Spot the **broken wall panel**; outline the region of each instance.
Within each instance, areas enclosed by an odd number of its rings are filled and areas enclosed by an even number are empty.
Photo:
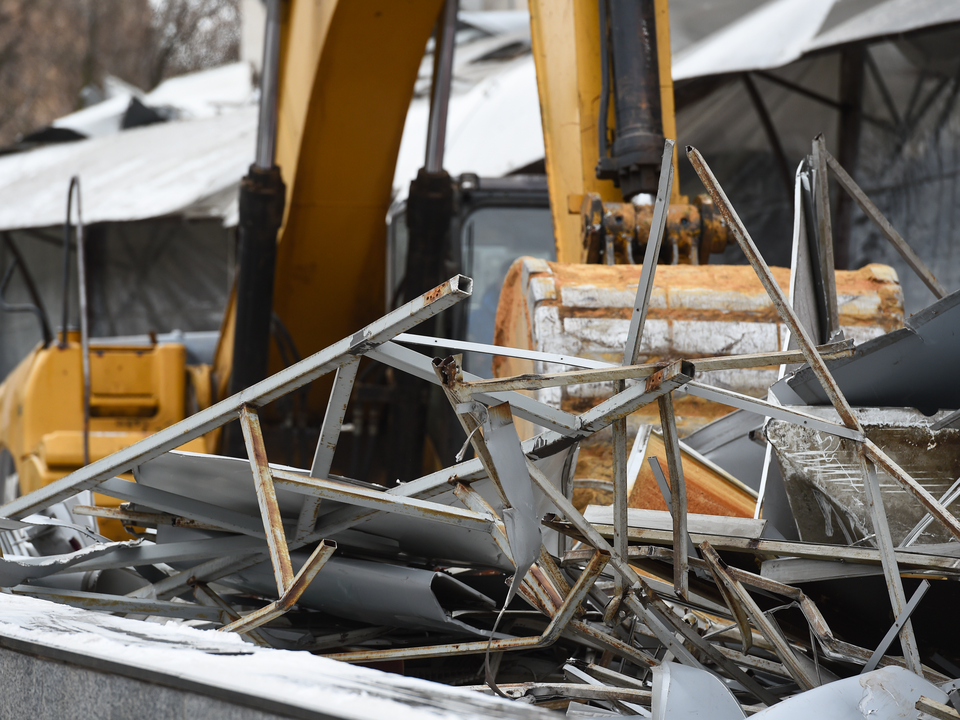
[[[789,500],[802,541],[847,544],[859,540],[873,532],[864,494],[863,479],[859,464],[857,443],[843,438],[827,436],[815,430],[771,419],[765,427],[765,435],[776,451]],[[912,409],[878,408],[856,408],[855,412],[869,438],[935,497],[941,497],[960,475],[960,430],[932,430],[931,425],[943,415],[927,417]],[[879,468],[878,476],[894,544],[899,543],[926,514],[922,505],[895,480]],[[917,542],[924,543],[947,542],[952,536],[940,523],[931,523]],[[805,411],[827,418],[836,417],[832,408],[806,407]]]

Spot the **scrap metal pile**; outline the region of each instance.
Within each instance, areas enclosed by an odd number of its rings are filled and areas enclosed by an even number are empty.
[[[927,416],[916,412],[960,407],[957,387],[941,380],[958,339],[951,313],[960,295],[948,295],[817,140],[811,164],[798,171],[797,200],[806,192],[820,205],[820,227],[811,230],[798,201],[793,290],[787,298],[700,153],[689,147],[687,155],[769,296],[795,350],[637,365],[672,181],[672,142],[667,142],[650,235],[621,364],[607,367],[542,353],[471,345],[468,349],[578,367],[571,371],[482,379],[464,372],[457,357],[432,359],[401,344],[415,325],[471,295],[471,279],[459,275],[342,341],[114,455],[105,458],[0,508],[0,584],[5,592],[89,609],[240,633],[252,643],[385,667],[582,716],[713,717],[913,717],[918,709],[934,717],[956,717],[960,651],[950,612],[960,568],[960,522],[947,508],[958,496],[955,412]],[[798,301],[804,273],[816,275],[829,303],[832,279],[828,221],[824,224],[827,166],[943,299],[902,328],[854,348],[835,336],[820,346],[814,339],[830,322]],[[361,357],[440,386],[467,439],[456,464],[391,489],[331,474],[332,461]],[[753,480],[760,480],[755,518],[688,513],[682,442],[678,435],[674,399],[684,393],[741,409],[765,435],[766,455]],[[269,464],[257,410],[329,372],[336,374],[314,461],[308,470]],[[658,407],[666,466],[649,462],[668,511],[628,508],[628,475],[639,472],[629,450],[627,416],[653,403]],[[579,443],[604,430],[612,434],[613,505],[577,508],[572,501]],[[699,372],[802,364],[762,399],[698,382]],[[239,418],[249,460],[180,452],[174,448]],[[521,391],[611,382],[615,393],[576,415]],[[760,517],[769,478],[779,463],[797,527],[790,530]],[[97,534],[93,517],[119,519],[142,539],[110,543]],[[521,442],[514,418],[538,425],[540,433]],[[118,509],[94,505],[93,492],[124,501]]]

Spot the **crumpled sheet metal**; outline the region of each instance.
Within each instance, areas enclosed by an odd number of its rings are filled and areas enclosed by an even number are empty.
[[[497,473],[510,506],[501,512],[516,571],[506,601],[507,605],[512,599],[520,583],[540,554],[542,534],[537,511],[538,499],[543,502],[543,495],[530,481],[524,457],[508,403],[502,403],[488,408],[483,425],[483,439],[497,468]]]
[[[862,343],[856,347],[853,356],[827,362],[828,367],[850,403],[862,407],[915,407],[928,414],[944,409],[960,409],[960,383],[937,381],[930,374],[950,371],[960,353],[960,334],[956,330],[960,309],[960,289],[904,320],[903,327]],[[778,382],[772,389],[787,404],[795,404],[828,405],[826,397],[809,368],[802,368],[794,374]]]
[[[133,473],[139,484],[179,495],[186,507],[192,501],[208,502],[247,515],[259,522],[257,501],[249,462],[241,459],[176,451],[172,451],[138,466]],[[418,556],[512,571],[513,566],[488,534],[466,528],[428,523],[390,513],[381,513],[355,526],[346,535],[336,534],[331,538],[346,545],[367,542],[382,545],[386,543],[395,545],[397,550]],[[285,521],[294,522],[298,516],[304,496],[277,486],[276,493],[281,513]],[[536,462],[544,473],[558,482],[567,453],[563,452]],[[502,508],[496,490],[487,478],[470,484],[497,512]],[[457,507],[461,506],[451,488],[430,498],[431,502]],[[321,504],[320,519],[345,507],[341,502],[325,501]],[[548,547],[556,545],[556,534],[546,530],[544,540]],[[271,464],[272,466],[307,477],[309,471]]]
[[[431,631],[464,633],[485,637],[490,634],[453,617],[454,611],[465,609],[493,609],[494,601],[446,574],[412,567],[333,556],[324,566],[318,582],[311,583],[300,597],[299,603],[303,606],[355,621],[377,625]],[[266,561],[220,581],[244,591],[269,596],[276,592],[272,567]],[[291,561],[296,573],[307,559],[307,553],[291,553]]]
[[[784,700],[752,716],[758,720],[805,720],[813,718],[817,720],[911,720],[921,716],[914,707],[921,695],[945,704],[950,700],[937,686],[909,671],[898,667],[886,667],[868,673],[836,681]]]

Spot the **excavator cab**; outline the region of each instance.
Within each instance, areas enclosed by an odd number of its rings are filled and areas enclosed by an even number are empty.
[[[442,336],[477,343],[492,344],[500,292],[509,268],[518,257],[528,256],[555,261],[556,255],[546,176],[520,174],[497,178],[481,178],[474,174],[463,174],[451,180],[454,210],[451,214],[446,245],[443,249],[445,272],[464,274],[474,280],[472,297],[445,314],[450,324]],[[387,296],[397,304],[405,270],[409,237],[406,201],[396,202],[388,215]],[[491,377],[491,356],[469,354],[464,359],[466,371],[485,377]]]

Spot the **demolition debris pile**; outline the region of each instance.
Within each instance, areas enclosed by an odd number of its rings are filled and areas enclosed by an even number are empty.
[[[960,522],[948,508],[960,496],[959,387],[943,377],[960,349],[960,293],[949,294],[818,141],[797,175],[794,251],[789,296],[783,292],[701,155],[690,147],[687,154],[789,333],[783,351],[638,363],[673,176],[669,141],[629,328],[620,364],[490,346],[479,351],[576,369],[482,380],[464,372],[458,358],[433,359],[405,346],[425,340],[405,333],[471,294],[471,279],[458,276],[323,351],[146,439],[2,507],[0,523],[0,647],[74,663],[85,654],[107,672],[169,684],[186,677],[199,692],[296,716],[381,717],[387,702],[432,715],[545,717],[537,706],[576,716],[637,715],[656,718],[831,717],[959,717],[960,636],[949,619],[960,574]],[[440,387],[462,429],[475,457],[390,489],[330,473],[360,358],[370,359]],[[826,188],[829,170],[931,288],[937,302],[898,328],[854,347],[839,328]],[[335,378],[314,461],[308,470],[269,464],[257,409],[327,373]],[[610,505],[575,503],[576,491],[603,486],[576,477],[580,443],[608,433]],[[174,448],[239,418],[249,460],[179,452]],[[764,400],[700,380],[702,373],[782,366]],[[675,399],[693,397],[739,409],[680,440]],[[578,414],[527,392],[605,382],[613,393]],[[295,656],[283,650],[366,664],[476,690],[473,694],[307,658],[299,676]],[[95,517],[119,520],[141,539],[111,543],[96,533]],[[689,496],[727,497],[720,515],[690,512]],[[656,406],[660,428],[628,426],[627,416]],[[309,674],[337,703],[297,696]],[[93,492],[123,501],[118,509],[93,504]],[[284,678],[243,683],[269,667]],[[540,428],[528,438],[515,418]],[[143,623],[95,614],[121,614],[150,620]],[[195,628],[240,634],[248,643]],[[193,628],[160,628],[156,622],[179,622]],[[487,694],[525,701],[510,705]],[[651,493],[667,510],[651,509]],[[50,601],[97,613],[45,605]],[[634,491],[646,476],[647,495]]]

